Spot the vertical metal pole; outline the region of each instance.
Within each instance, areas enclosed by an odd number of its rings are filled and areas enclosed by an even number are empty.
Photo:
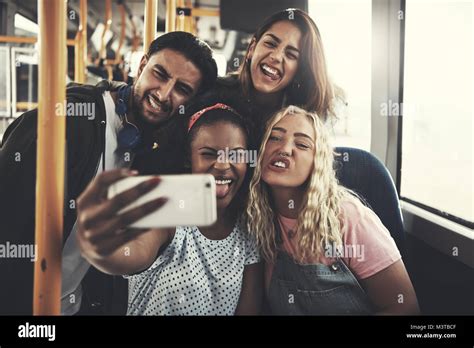
[[[130,22],[132,29],[132,52],[136,52],[138,47],[138,44],[140,39],[137,34],[137,29],[135,24],[132,17],[131,19],[130,17]]]
[[[193,34],[194,36],[196,33],[195,29],[194,31],[195,23],[195,19],[192,15],[192,9],[193,11],[192,5],[192,1],[190,0],[185,0],[185,7],[189,9],[191,12],[191,14],[185,18],[185,31]]]
[[[166,0],[166,32],[176,31],[176,0]]]
[[[80,0],[80,19],[78,31],[77,35],[76,35],[74,48],[75,50],[74,54],[75,60],[74,64],[75,68],[75,81],[79,83],[85,83],[85,62],[87,62],[87,0]]]
[[[119,41],[119,45],[116,51],[115,59],[113,63],[114,64],[118,64],[122,61],[121,54],[122,47],[125,40],[126,32],[126,12],[123,4],[119,3],[118,5],[121,17],[121,32]]]
[[[188,9],[192,11],[192,2],[188,0],[176,0],[177,7],[181,10],[177,11],[175,10],[176,15],[176,19],[175,30],[183,31],[192,33],[193,31],[193,19],[192,14],[190,15],[186,15],[186,13],[184,9]]]
[[[110,28],[112,23],[112,1],[110,0],[105,0],[105,17],[104,30],[102,34],[101,41],[101,46],[99,56],[100,54],[100,58],[106,59],[107,54],[106,49],[105,36],[107,32]]]
[[[33,315],[60,315],[61,277],[61,259],[63,220],[64,192],[65,160],[65,128],[66,122],[63,108],[57,108],[58,103],[63,106],[65,102],[66,62],[66,18],[67,4],[66,0],[38,0],[39,36],[39,96],[37,132],[36,199],[36,220],[35,239],[38,249],[38,256],[34,268],[34,286]]]
[[[181,31],[185,31],[185,17],[181,10],[176,11],[175,9],[176,16],[175,23],[175,30]],[[176,6],[181,9],[184,8],[184,0],[176,0]]]
[[[156,34],[157,22],[157,5],[156,0],[145,0],[144,28],[143,50],[146,54],[151,43],[154,39]]]

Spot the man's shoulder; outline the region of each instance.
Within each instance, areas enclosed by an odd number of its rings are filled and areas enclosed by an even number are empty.
[[[77,99],[96,99],[99,97],[101,97],[104,92],[107,91],[113,92],[126,85],[126,83],[113,81],[104,80],[95,85],[82,84],[73,82],[68,84],[66,89],[67,97]]]
[[[70,105],[69,103],[88,103],[95,104],[94,113],[94,119],[97,115],[97,120],[101,120],[105,118],[105,111],[104,102],[102,96],[105,91],[114,91],[125,85],[125,83],[103,80],[96,85],[92,85],[76,83],[69,83],[66,87],[66,94],[67,104],[63,106],[65,112],[73,112],[72,116],[76,116],[73,111],[77,109],[74,104]],[[1,145],[5,144],[10,135],[18,129],[22,138],[27,138],[33,136],[32,134],[36,134],[38,111],[37,109],[32,109],[22,114],[13,121],[6,130]],[[74,117],[68,117],[67,122],[68,130],[71,127],[95,127],[96,122],[76,122],[84,118]],[[77,128],[73,128],[73,133],[77,132]],[[83,107],[78,110],[84,112]]]
[[[21,139],[29,144],[33,137],[36,137],[37,119],[37,109],[33,109],[24,113],[16,118],[6,129],[0,142],[0,149],[4,147],[7,141],[13,133],[17,132],[22,135]]]

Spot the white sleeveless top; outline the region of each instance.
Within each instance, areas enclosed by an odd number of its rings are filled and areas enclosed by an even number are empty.
[[[148,269],[138,274],[125,277],[129,279],[129,295],[127,315],[234,315],[239,300],[242,284],[244,266],[260,262],[260,256],[256,245],[239,220],[228,237],[222,240],[211,240],[202,235],[197,227],[177,227],[173,240]]]

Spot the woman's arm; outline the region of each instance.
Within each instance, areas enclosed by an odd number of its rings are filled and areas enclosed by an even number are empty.
[[[235,312],[235,315],[257,315],[261,314],[263,291],[263,262],[257,263],[245,266],[243,277],[242,287],[238,305]]]
[[[367,293],[371,301],[376,307],[377,315],[416,315],[420,313],[416,295],[412,284],[402,260],[398,260],[387,268],[367,278],[360,281],[362,286]]]
[[[118,247],[115,251],[110,254],[105,255],[98,253],[94,250],[95,246],[92,244],[88,247],[84,246],[85,242],[80,242],[80,248],[83,256],[96,268],[105,273],[113,275],[129,275],[137,273],[146,269],[153,263],[161,247],[169,242],[170,234],[168,230],[154,229],[145,232],[134,230],[128,230],[122,233],[127,234],[133,239]]]
[[[89,185],[77,200],[77,242],[82,254],[90,263],[103,272],[111,274],[132,274],[147,268],[155,259],[160,247],[168,240],[170,235],[169,230],[129,230],[127,226],[161,207],[167,201],[162,198],[149,202],[120,214],[117,213],[141,196],[155,188],[159,183],[159,178],[152,179],[137,185],[109,199],[105,196],[110,185],[123,178],[136,174],[127,170],[113,170],[99,174]]]

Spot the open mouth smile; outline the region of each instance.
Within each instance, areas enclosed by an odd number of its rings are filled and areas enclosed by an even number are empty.
[[[267,76],[273,81],[275,81],[281,78],[282,74],[278,69],[269,65],[265,63],[264,63],[260,65],[260,68],[262,72],[265,76]]]
[[[216,189],[216,198],[221,199],[227,196],[227,195],[230,191],[230,189],[233,184],[235,180],[231,178],[225,177],[215,177]]]
[[[169,107],[166,105],[162,103],[155,98],[150,95],[148,95],[146,99],[147,99],[148,104],[151,108],[154,113],[158,113],[165,112],[165,113],[169,112]]]

